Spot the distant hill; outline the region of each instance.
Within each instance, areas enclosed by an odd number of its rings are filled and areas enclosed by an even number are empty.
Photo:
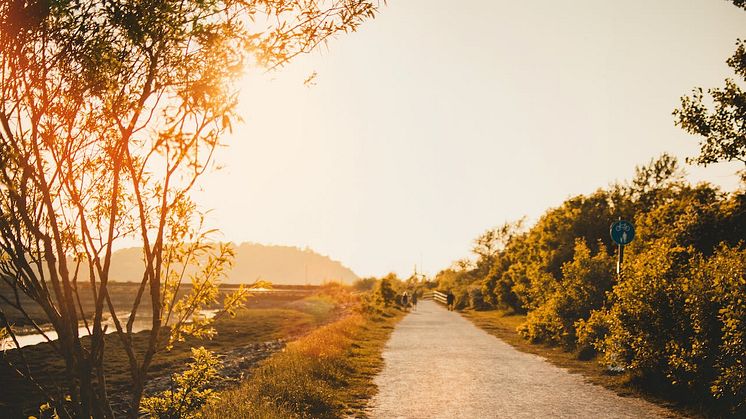
[[[359,278],[354,272],[337,261],[308,249],[286,246],[265,245],[253,243],[242,243],[234,247],[236,255],[232,269],[228,274],[225,283],[254,283],[258,278],[277,284],[304,284],[317,285],[327,281],[339,281],[350,284]],[[126,281],[137,282],[141,280],[142,272],[142,257],[140,248],[125,248],[113,253],[112,258],[111,279],[117,281]]]
[[[311,284],[315,285],[332,280],[350,284],[359,278],[354,272],[337,261],[308,249],[301,249],[289,246],[271,246],[252,243],[242,243],[236,247],[236,256],[233,268],[225,282],[236,283],[253,282],[260,278],[276,284]]]

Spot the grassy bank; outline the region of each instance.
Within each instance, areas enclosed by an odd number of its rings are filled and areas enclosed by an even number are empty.
[[[516,329],[526,321],[526,316],[498,310],[482,311],[468,310],[460,313],[465,317],[490,334],[499,338],[520,351],[541,356],[554,365],[566,369],[572,373],[581,374],[589,381],[595,384],[603,386],[624,397],[639,397],[689,417],[702,417],[706,416],[700,407],[688,405],[684,401],[671,394],[661,394],[655,384],[639,382],[635,377],[629,374],[612,372],[600,365],[594,357],[566,350],[562,347],[531,343],[518,334]]]
[[[249,301],[249,308],[240,310],[234,318],[227,317],[216,320],[214,326],[218,333],[212,340],[191,339],[183,343],[179,343],[170,351],[162,351],[157,355],[149,373],[151,377],[167,376],[182,369],[191,356],[191,346],[202,346],[219,354],[228,352],[237,347],[281,339],[293,339],[337,318],[340,314],[340,308],[332,297],[322,294],[314,295],[286,293],[264,296],[260,295]],[[44,400],[44,396],[25,380],[8,368],[6,362],[0,362],[0,385],[4,389],[0,394],[0,417],[22,417],[24,413],[32,413]],[[47,343],[24,348],[24,353],[34,375],[50,393],[56,394],[65,382],[64,365]],[[106,335],[106,350],[107,383],[114,407],[123,408],[129,383],[129,374],[127,358],[116,335]],[[10,350],[0,355],[4,359],[19,364],[19,353],[15,350]],[[137,347],[146,347],[147,331],[133,335]]]
[[[288,345],[283,352],[274,355],[265,361],[253,372],[252,377],[236,389],[220,393],[220,400],[204,410],[206,418],[318,418],[365,417],[363,410],[367,401],[376,391],[373,379],[383,366],[381,355],[384,346],[396,322],[403,316],[400,311],[390,310],[374,315],[354,312],[331,324],[322,327]]]

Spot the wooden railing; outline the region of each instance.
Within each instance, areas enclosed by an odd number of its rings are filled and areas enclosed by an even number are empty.
[[[447,304],[447,298],[446,294],[438,291],[433,291],[433,294],[432,298],[433,300],[442,304]]]
[[[444,293],[434,290],[432,291],[425,291],[421,296],[422,299],[427,299],[435,301],[441,303],[445,305],[447,304],[447,295]]]

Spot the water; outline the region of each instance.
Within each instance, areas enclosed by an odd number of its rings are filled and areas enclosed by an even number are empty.
[[[47,342],[47,338],[53,341],[58,339],[58,335],[56,331],[52,330],[45,330],[46,338],[40,333],[35,333],[16,336],[20,347],[25,347],[45,342]],[[149,330],[152,323],[151,317],[141,317],[133,323],[133,333],[139,332],[145,330]],[[16,348],[15,343],[9,338],[0,341],[0,350],[3,350]],[[218,313],[218,309],[200,310],[200,315],[208,318],[212,318]],[[109,326],[106,330],[107,335],[116,331],[113,321],[110,319],[103,322],[104,326]],[[78,335],[82,337],[89,335],[88,330],[85,326],[78,327]],[[118,316],[123,325],[128,317],[128,313],[119,313]]]

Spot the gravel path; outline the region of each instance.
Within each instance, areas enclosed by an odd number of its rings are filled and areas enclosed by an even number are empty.
[[[431,301],[422,301],[416,311],[411,313],[397,325],[384,351],[385,369],[374,379],[380,391],[372,400],[368,412],[371,418],[562,418],[650,418],[677,417],[666,410],[637,398],[623,398],[604,388],[587,382],[580,376],[554,366],[538,356],[517,351],[511,346],[479,329],[460,315],[448,311]]]

